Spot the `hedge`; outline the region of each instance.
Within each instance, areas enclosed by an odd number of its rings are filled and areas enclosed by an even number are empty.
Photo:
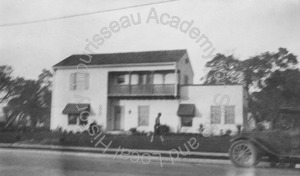
[[[110,148],[120,148],[118,147],[129,149],[142,149],[165,150],[177,149],[180,147],[181,150],[185,151],[188,144],[187,142],[193,138],[195,138],[200,145],[197,149],[192,151],[205,152],[220,152],[227,153],[230,146],[230,136],[217,137],[204,137],[198,134],[169,134],[163,135],[164,139],[164,143],[160,140],[159,136],[155,136],[153,142],[150,142],[151,136],[144,134],[130,135],[120,134],[122,135],[105,134],[105,137],[102,142],[107,145],[111,142]],[[100,144],[96,146],[95,145],[104,135],[104,134],[100,135],[95,141],[95,136],[91,136],[87,133],[80,134],[53,132],[46,131],[44,132],[0,132],[0,143],[22,143],[41,144],[50,145],[73,146],[98,147],[105,148]]]

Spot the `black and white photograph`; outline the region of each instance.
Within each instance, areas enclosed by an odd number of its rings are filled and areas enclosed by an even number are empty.
[[[300,0],[60,0],[0,0],[0,176],[219,176],[300,176]]]

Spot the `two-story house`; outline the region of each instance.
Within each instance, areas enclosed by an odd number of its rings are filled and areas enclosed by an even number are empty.
[[[194,73],[186,50],[168,50],[164,51],[156,51],[102,54],[82,55],[72,55],[52,67],[55,72],[53,86],[51,118],[51,129],[61,128],[70,131],[81,131],[87,122],[79,118],[80,114],[86,114],[89,122],[95,122],[103,127],[104,130],[128,130],[131,128],[136,128],[140,131],[153,131],[153,128],[157,114],[162,112],[161,123],[169,126],[171,131],[198,132],[200,124],[204,123],[210,119],[212,115],[218,117],[228,119],[211,123],[222,127],[235,128],[236,124],[244,124],[244,93],[242,85],[231,86],[227,86],[227,89],[222,86],[205,86],[193,85],[193,81]],[[224,108],[226,112],[215,113],[215,108],[223,105],[214,103],[219,102],[224,93],[231,98],[228,107]],[[214,97],[218,94],[221,97]]]

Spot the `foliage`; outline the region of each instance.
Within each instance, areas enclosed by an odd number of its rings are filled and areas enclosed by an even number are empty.
[[[251,87],[260,89],[265,87],[264,81],[267,78],[276,70],[283,71],[283,70],[295,68],[298,62],[296,56],[291,53],[289,53],[287,49],[283,48],[279,48],[279,50],[275,53],[266,52],[261,54],[242,61],[237,59],[233,55],[227,56],[220,54],[216,55],[212,60],[206,63],[206,65],[210,70],[205,78],[205,84],[215,84],[221,81],[225,84],[243,84],[248,91]]]
[[[300,76],[299,71],[297,68],[298,61],[296,56],[284,48],[279,48],[277,52],[274,53],[268,52],[263,53],[245,60],[239,60],[232,55],[228,56],[221,54],[216,55],[212,60],[206,63],[206,67],[208,67],[209,71],[205,78],[204,84],[214,85],[217,84],[223,84],[227,85],[234,84],[243,84],[244,88],[250,93],[249,100],[249,110],[255,117],[256,121],[271,120],[277,113],[280,106],[300,106]]]
[[[236,126],[237,128],[237,133],[240,134],[242,129],[242,125],[238,125]]]
[[[28,143],[65,146],[70,146],[95,147],[95,143],[101,140],[104,144],[108,144],[112,141],[111,145],[109,145],[109,149],[118,149],[119,147],[132,150],[132,151],[141,149],[152,150],[164,150],[168,151],[173,150],[174,152],[175,148],[180,154],[179,146],[181,149],[185,149],[185,144],[191,151],[202,152],[228,152],[230,145],[230,140],[233,138],[229,136],[227,137],[203,137],[198,134],[170,134],[164,135],[165,141],[155,140],[151,143],[150,140],[151,137],[146,135],[121,135],[105,134],[105,138],[101,139],[104,135],[95,141],[91,142],[92,137],[87,133],[78,134],[57,132],[47,132],[26,132],[22,133],[14,132],[4,132],[0,133],[0,143],[13,143],[18,141],[24,144]],[[200,145],[195,150],[190,148],[189,144],[187,142],[191,140],[191,138],[195,138]],[[19,135],[18,139],[15,138]],[[101,145],[97,146],[101,148]]]
[[[224,136],[230,136],[232,132],[230,129],[227,129],[225,132]]]
[[[0,104],[6,101],[12,96],[13,92],[13,83],[14,83],[12,79],[11,75],[13,71],[11,67],[9,66],[0,66]]]
[[[284,107],[289,106],[294,107],[300,105],[300,71],[297,69],[291,69],[283,71],[278,71],[278,70],[271,74],[271,76],[265,81],[266,85],[261,91],[252,93],[252,107],[251,105],[253,111],[258,112],[259,121],[266,120],[270,121],[276,116],[280,107]]]
[[[168,126],[166,125],[160,125],[157,130],[158,130],[160,134],[164,134],[169,133],[170,130]]]
[[[52,73],[47,70],[43,70],[43,72],[39,75],[38,80],[28,80],[21,77],[13,78],[10,75],[12,70],[10,67],[9,71],[3,72],[2,78],[7,80],[4,85],[8,88],[4,89],[5,94],[9,94],[8,98],[6,98],[7,104],[3,109],[5,116],[6,123],[5,127],[19,127],[30,126],[34,128],[42,126],[49,126],[50,117],[51,97],[51,83]],[[3,66],[0,68],[4,68],[7,66]]]
[[[130,128],[129,130],[131,134],[136,134],[137,133],[137,129],[135,128]]]

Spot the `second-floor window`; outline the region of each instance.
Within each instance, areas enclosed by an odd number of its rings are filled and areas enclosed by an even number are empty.
[[[85,73],[77,72],[76,73],[72,73],[70,76],[70,89],[73,90],[87,90],[89,87],[89,73]]]
[[[140,74],[139,77],[138,83],[141,85],[149,84],[153,84],[151,82],[151,75],[149,74]]]
[[[124,84],[125,82],[125,75],[118,75],[117,78],[117,84]]]

